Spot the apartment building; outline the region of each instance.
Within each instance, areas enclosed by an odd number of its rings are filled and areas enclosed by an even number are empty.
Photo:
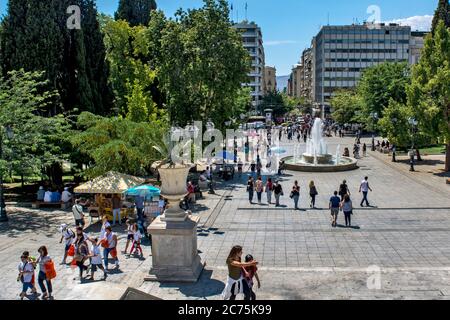
[[[269,92],[273,92],[277,91],[276,69],[275,67],[267,66],[264,69],[264,82],[265,80],[264,89],[264,94],[268,93]]]
[[[244,21],[233,26],[242,34],[243,45],[248,51],[252,60],[252,70],[248,75],[250,80],[249,83],[244,83],[243,86],[251,88],[252,104],[256,112],[260,111],[258,108],[262,101],[264,95],[265,79],[265,56],[262,32],[260,28],[256,23]]]

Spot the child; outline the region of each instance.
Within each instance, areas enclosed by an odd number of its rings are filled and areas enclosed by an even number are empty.
[[[140,244],[141,242],[142,235],[138,229],[137,223],[134,223],[133,226],[134,231],[133,238],[133,243],[131,248],[130,255],[136,250],[136,251],[139,250],[140,252],[141,257],[143,257],[143,252]]]
[[[257,278],[256,279],[258,284],[258,290],[261,286],[259,277],[257,273],[257,267],[255,266],[249,266],[251,267],[247,267],[243,268],[243,271],[244,277],[248,284],[250,290],[251,296],[251,300],[256,300],[256,295],[253,290],[253,284],[254,286],[253,277]],[[253,256],[249,254],[245,258],[245,262],[248,263],[254,261],[254,260]]]
[[[91,240],[92,244],[93,244],[92,248],[92,252],[90,256],[91,260],[91,275],[89,279],[90,280],[94,280],[94,274],[97,270],[97,268],[98,268],[103,271],[104,275],[103,276],[103,280],[106,280],[107,276],[107,274],[103,266],[102,262],[102,258],[100,250],[100,241],[96,238]]]
[[[134,228],[133,224],[132,224],[130,219],[127,219],[126,223],[127,227],[127,240],[125,248],[125,250],[121,253],[126,254],[127,254],[128,246],[129,248],[130,241],[133,241],[134,233],[133,227]],[[130,253],[131,255],[131,252]]]
[[[33,264],[29,261],[29,256],[27,255],[22,255],[21,257],[21,261],[18,267],[19,273],[17,281],[21,281],[23,285],[22,288],[22,292],[19,294],[22,301],[26,295],[28,289],[32,290],[33,295],[37,296],[37,291],[34,284],[34,268]]]
[[[68,253],[69,250],[73,242],[75,237],[75,233],[69,228],[68,228],[67,224],[62,224],[60,227],[60,231],[62,235],[60,241],[61,244],[64,239],[65,243],[65,247],[63,261],[62,259],[61,265],[66,265],[66,261]]]

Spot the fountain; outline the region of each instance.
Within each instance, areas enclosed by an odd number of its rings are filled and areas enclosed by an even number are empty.
[[[323,122],[318,116],[314,121],[311,131],[311,138],[308,139],[306,145],[306,152],[299,157],[301,151],[295,145],[294,150],[294,156],[284,158],[285,166],[286,170],[316,172],[331,172],[352,170],[357,168],[357,161],[351,158],[340,156],[340,144],[337,147],[335,156],[328,152],[328,147],[323,136]]]

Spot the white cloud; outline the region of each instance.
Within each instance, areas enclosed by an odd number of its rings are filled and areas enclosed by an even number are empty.
[[[268,41],[264,42],[264,45],[267,46],[278,46],[280,45],[295,44],[299,42],[292,40],[276,40],[274,41]]]
[[[415,16],[406,18],[396,19],[395,19],[391,21],[387,21],[386,23],[396,23],[403,26],[410,26],[413,31],[419,30],[420,31],[427,31],[431,30],[431,28],[433,17],[432,15],[425,15],[423,16]]]

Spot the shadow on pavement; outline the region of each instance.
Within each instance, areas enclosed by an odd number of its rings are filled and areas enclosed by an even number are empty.
[[[202,298],[206,300],[208,297],[212,297],[221,294],[225,287],[224,283],[215,279],[212,279],[212,275],[213,271],[205,269],[202,273],[200,277],[199,281],[193,284],[169,283],[161,283],[159,288],[175,288],[179,290],[184,296],[189,297]]]

